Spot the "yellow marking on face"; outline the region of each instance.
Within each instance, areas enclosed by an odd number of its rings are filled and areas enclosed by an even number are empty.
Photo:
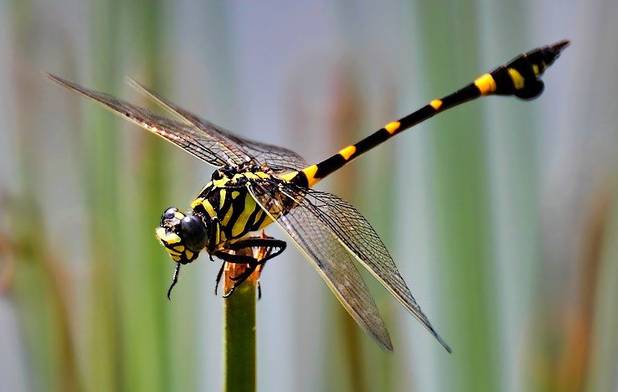
[[[356,152],[356,148],[353,144],[342,149],[338,152],[346,161],[349,160],[352,155]]]
[[[255,173],[257,176],[263,179],[267,179],[270,178],[270,175],[264,172],[259,171]]]
[[[177,211],[174,213],[174,217],[177,219],[181,220],[186,216],[182,213]]]
[[[525,81],[523,77],[516,69],[512,68],[508,68],[508,72],[513,82],[514,88],[517,90],[523,89]]]
[[[532,67],[533,73],[536,75],[534,76],[539,76],[540,72],[539,66],[535,64],[533,64]]]
[[[489,73],[485,73],[475,80],[474,83],[480,91],[482,95],[487,95],[495,92],[496,88],[496,84],[494,78]]]
[[[180,260],[180,256],[178,255],[172,255],[172,259],[176,262],[179,262]]]
[[[188,250],[187,251],[186,249],[185,254],[187,258],[187,259],[191,260],[193,258],[194,254],[192,251]]]
[[[430,104],[431,107],[436,110],[439,110],[443,103],[442,101],[438,99],[435,99],[431,101]]]
[[[292,172],[288,172],[281,174],[277,175],[277,177],[283,180],[288,182],[292,180],[298,173],[298,171],[290,171]]]
[[[309,186],[311,186],[317,183],[318,181],[315,177],[316,172],[317,174],[318,166],[314,164],[302,170],[305,175],[306,175]]]
[[[257,207],[255,201],[252,196],[248,193],[246,193],[245,198],[243,210],[239,216],[231,230],[232,234],[232,237],[237,237],[245,231],[248,221],[252,213],[255,209]]]
[[[219,209],[222,209],[226,199],[227,191],[224,189],[223,188],[220,192]]]
[[[400,122],[396,121],[394,121],[385,125],[384,127],[387,131],[391,135],[398,130],[400,126]]]
[[[179,252],[183,252],[185,250],[185,246],[183,245],[180,245],[173,247],[174,250]]]
[[[169,245],[172,244],[179,243],[181,242],[181,238],[176,234],[172,232],[168,233],[166,231],[163,227],[158,227],[155,232],[158,239],[164,242]]]

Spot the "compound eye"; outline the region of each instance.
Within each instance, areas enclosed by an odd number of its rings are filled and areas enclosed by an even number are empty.
[[[166,220],[170,220],[174,218],[175,217],[175,213],[178,212],[178,209],[174,207],[169,207],[171,208],[166,209],[163,214],[161,218],[161,225],[163,225]]]
[[[181,220],[180,225],[181,236],[186,246],[193,251],[199,251],[206,246],[207,237],[206,226],[199,218],[194,215],[189,215]]]

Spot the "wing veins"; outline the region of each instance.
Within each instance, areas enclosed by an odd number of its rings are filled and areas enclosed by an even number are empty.
[[[301,224],[294,215],[301,212],[303,207],[295,207],[288,215],[283,215],[284,208],[278,200],[264,186],[255,183],[247,187],[255,201],[290,237],[295,245],[307,260],[311,261],[317,271],[340,302],[355,321],[368,332],[387,350],[392,350],[392,343],[374,301],[356,267],[351,254],[337,242],[332,232],[318,221],[308,221],[313,215],[305,216]],[[311,243],[323,239],[326,234],[326,242],[339,248],[323,249]],[[312,230],[320,230],[310,235],[303,235],[303,231],[308,227]],[[257,194],[258,190],[264,194],[265,200],[261,199]],[[328,252],[335,255],[334,260],[329,257]],[[271,210],[274,206],[278,210]]]
[[[292,196],[285,190],[281,191],[299,204],[307,206],[309,211],[319,220],[331,230],[339,243],[393,295],[438,341],[448,352],[452,352],[451,348],[437,332],[415,299],[382,241],[366,219],[360,214],[356,208],[342,199],[332,194],[311,189],[297,187],[296,191],[302,194],[302,200]],[[368,237],[349,239],[350,236],[355,234],[353,229],[357,227],[369,230]],[[351,224],[346,227],[342,227],[342,222],[349,222],[350,217],[361,223],[356,225]],[[325,207],[334,210],[336,214],[324,212]],[[366,257],[365,253],[369,253],[370,257]],[[354,236],[358,238],[358,233]]]
[[[205,120],[194,114],[177,106],[153,91],[134,80],[129,78],[129,84],[139,92],[153,100],[166,110],[182,121],[199,129],[214,138],[224,146],[228,151],[228,155],[236,157],[237,163],[247,162],[252,160],[261,163],[265,163],[271,168],[277,170],[299,170],[307,166],[307,164],[302,157],[295,152],[279,146],[258,142],[238,136],[209,121]]]
[[[153,100],[163,108],[176,117],[187,124],[198,129],[219,143],[222,148],[226,150],[226,155],[231,158],[228,164],[235,164],[239,165],[252,159],[239,145],[217,131],[212,124],[206,123],[195,115],[177,106],[161,96],[133,79],[128,78],[129,84],[137,91]]]
[[[77,84],[66,80],[54,75],[48,74],[51,79],[61,85],[100,104],[115,114],[162,138],[201,160],[218,168],[227,164],[228,158],[218,147],[217,143],[207,140],[199,140],[199,136],[191,127],[157,115],[149,110],[115,98],[107,94],[88,89]],[[211,148],[202,142],[213,144]]]

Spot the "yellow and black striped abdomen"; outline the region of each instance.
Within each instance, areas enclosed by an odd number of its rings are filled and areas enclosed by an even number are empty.
[[[434,99],[416,111],[398,120],[390,122],[380,129],[355,144],[344,147],[335,154],[320,162],[309,166],[298,172],[286,173],[282,178],[304,186],[312,186],[357,157],[389,139],[399,133],[451,108],[482,96],[493,95],[512,95],[522,99],[533,99],[542,93],[544,86],[540,78],[546,69],[557,59],[561,52],[570,42],[561,41],[555,44],[535,49],[518,56],[506,64],[499,67],[488,73],[483,74],[464,87],[442,98]]]
[[[561,41],[556,44],[536,49],[518,56],[506,64],[497,68],[489,74],[484,74],[475,81],[482,95],[494,94],[501,95],[513,95],[522,99],[531,99],[535,98],[541,94],[544,88],[544,84],[539,78],[544,72],[555,60],[558,56],[561,50],[568,45],[568,41]]]

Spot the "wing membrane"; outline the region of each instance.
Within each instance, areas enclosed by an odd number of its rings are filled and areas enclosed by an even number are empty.
[[[133,79],[129,79],[129,83],[140,92],[156,101],[164,108],[185,121],[197,127],[218,140],[239,156],[243,156],[247,159],[251,158],[260,163],[265,163],[271,168],[275,170],[299,170],[307,166],[306,161],[299,155],[293,151],[282,147],[254,141],[235,135],[231,132],[221,127],[199,117],[177,106],[153,91],[149,89]]]
[[[237,136],[230,133],[225,133],[229,138],[236,141],[243,146],[243,148],[259,162],[264,162],[271,168],[275,170],[301,170],[309,165],[307,163],[300,155],[293,151],[286,148],[265,143],[255,141]],[[221,132],[226,132],[222,130]]]
[[[181,123],[155,114],[147,109],[117,99],[109,95],[88,89],[74,83],[50,74],[49,77],[61,85],[98,102],[116,114],[159,136],[181,148],[192,155],[216,167],[228,165],[236,166],[242,164],[246,158],[245,154],[241,155],[229,149],[226,144],[221,143],[222,136],[216,137],[190,125]]]
[[[342,199],[332,194],[312,189],[295,187],[283,192],[296,194],[297,202],[301,205],[332,231],[336,237],[375,278],[410,312],[420,321],[448,352],[452,352],[450,347],[435,330],[427,317],[423,312],[400,273],[396,265],[382,241],[373,228],[354,206]]]
[[[276,221],[289,235],[305,256],[313,265],[344,307],[357,323],[370,333],[385,349],[392,350],[392,345],[388,332],[380,315],[377,307],[355,265],[353,256],[340,244],[332,231],[316,218],[314,214],[303,205],[297,205],[287,213],[283,215],[288,209],[287,205],[294,202],[290,200],[281,201],[277,197],[282,195],[274,188],[267,185],[254,184],[249,186],[249,191],[259,205],[273,217],[279,217]]]

